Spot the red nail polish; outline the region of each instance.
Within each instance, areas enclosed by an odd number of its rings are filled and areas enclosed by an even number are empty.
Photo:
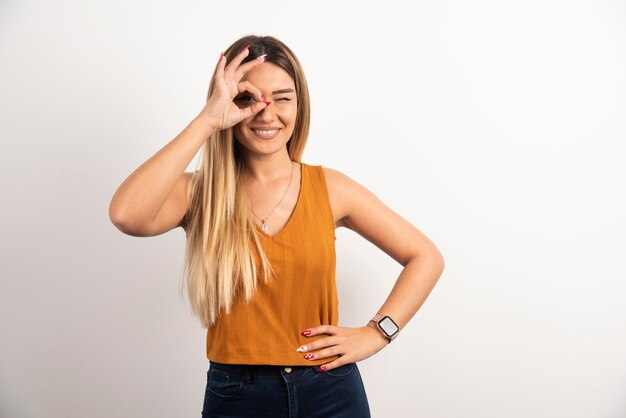
[[[310,359],[314,358],[314,355],[311,353],[307,354],[303,356],[305,359]]]
[[[326,366],[322,365],[323,366],[320,366],[318,370],[320,371],[324,371],[326,370]]]
[[[241,51],[242,52],[250,47],[250,44],[249,44],[245,46]]]
[[[271,102],[265,101],[264,102],[266,105],[267,108],[269,106]],[[303,335],[305,335],[304,333]]]
[[[218,63],[221,62],[221,61],[224,56],[223,52],[221,52],[220,57],[218,61]]]
[[[267,102],[267,101],[264,96],[263,94],[262,96],[261,96],[263,101],[266,102]]]
[[[311,333],[311,331],[310,330],[306,330],[302,332],[301,335],[305,336],[309,336]],[[269,106],[269,103],[268,104]]]

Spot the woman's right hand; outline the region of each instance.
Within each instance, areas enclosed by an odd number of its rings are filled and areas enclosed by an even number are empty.
[[[222,55],[215,71],[214,88],[213,94],[209,98],[201,113],[202,117],[214,131],[226,129],[233,126],[242,120],[256,114],[268,105],[258,88],[248,81],[240,81],[244,74],[254,67],[264,62],[263,56],[241,65],[240,64],[249,53],[249,48],[245,48],[225,67],[226,57]],[[241,108],[234,103],[234,99],[239,94],[247,91],[252,94],[256,99],[252,105]]]

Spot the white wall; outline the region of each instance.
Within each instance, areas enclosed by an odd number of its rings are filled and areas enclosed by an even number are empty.
[[[626,416],[626,256],[626,173],[624,140],[626,136],[626,3],[617,0],[443,1],[398,2],[364,1],[303,2],[125,1],[4,1],[0,5],[0,179],[2,202],[0,253],[0,416],[14,418],[187,417],[200,416],[206,376],[204,332],[179,293],[185,236],[181,229],[149,239],[124,236],[108,220],[108,205],[113,192],[128,174],[179,133],[203,106],[211,72],[221,51],[238,37],[250,33],[277,36],[295,51],[304,66],[312,94],[312,129],[304,162],[337,168],[366,186],[438,244],[446,260],[446,271],[426,302],[392,345],[359,364],[374,417],[481,418],[521,417],[614,418]],[[380,308],[401,267],[360,236],[341,228],[337,240],[340,326],[363,325]]]

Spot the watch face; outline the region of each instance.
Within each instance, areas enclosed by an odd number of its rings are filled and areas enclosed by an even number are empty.
[[[390,317],[384,317],[379,323],[380,326],[383,331],[390,337],[399,330],[398,326],[396,325]]]

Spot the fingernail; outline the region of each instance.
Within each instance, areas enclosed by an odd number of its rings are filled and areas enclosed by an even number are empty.
[[[311,359],[315,356],[311,353],[307,354],[303,356],[305,359]]]
[[[267,108],[269,106],[271,102],[265,101],[264,101],[266,105]],[[304,333],[303,335],[305,335]],[[308,335],[307,333],[306,335]]]
[[[250,47],[250,44],[249,44],[245,46],[241,51],[242,52]]]
[[[320,371],[324,371],[326,370],[326,366],[322,365],[323,366],[320,366],[318,370]]]
[[[263,94],[261,97],[264,102],[267,102],[266,98],[265,98]]]
[[[300,347],[295,351],[302,352],[306,352],[308,348],[307,347],[306,345],[303,345]]]
[[[310,330],[306,330],[302,332],[301,335],[305,336],[309,336],[311,333],[311,331]]]
[[[265,55],[262,55],[256,58],[257,59],[259,60],[265,57],[266,55],[267,57],[267,54],[263,54]]]
[[[224,56],[223,52],[221,52],[220,57],[218,61],[218,63],[221,62],[221,61]]]

